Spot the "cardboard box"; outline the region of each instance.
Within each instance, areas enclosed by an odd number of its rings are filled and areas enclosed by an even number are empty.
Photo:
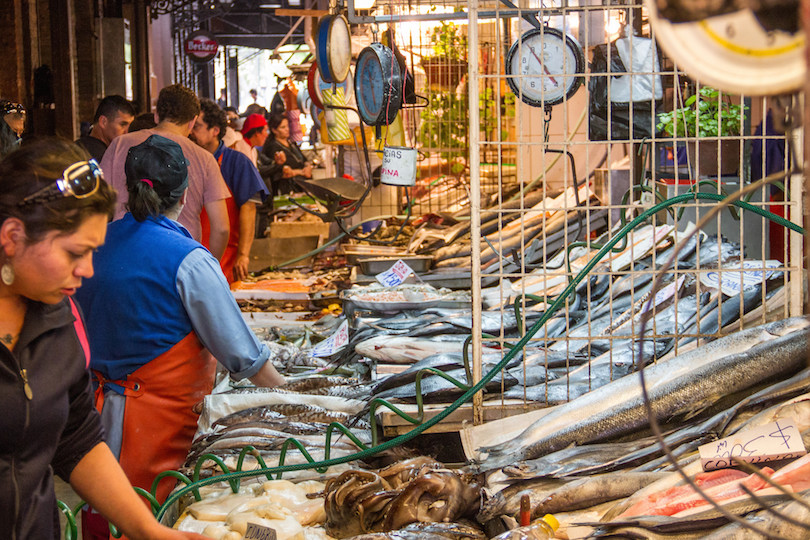
[[[269,227],[269,232],[268,237],[273,239],[292,238],[306,236],[319,236],[324,243],[328,239],[329,235],[330,224],[319,221],[297,221],[293,222],[272,222]]]
[[[321,238],[317,236],[299,236],[284,238],[261,238],[255,239],[252,245],[248,270],[252,272],[262,270],[270,266],[275,266],[308,253],[321,245]],[[306,266],[312,264],[312,256],[294,264],[293,266]]]

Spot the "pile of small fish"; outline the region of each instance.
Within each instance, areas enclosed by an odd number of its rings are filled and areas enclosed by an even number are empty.
[[[361,402],[351,398],[364,395],[364,386],[355,378],[334,376],[310,376],[289,379],[285,385],[274,388],[248,386],[235,388],[207,397],[199,431],[193,442],[183,472],[190,473],[202,456],[212,455],[222,459],[232,470],[242,449],[251,445],[255,450],[248,455],[242,469],[255,468],[260,457],[269,467],[277,464],[282,447],[289,438],[296,438],[316,460],[326,455],[326,434],[329,424],[335,422],[352,427],[353,434],[364,444],[371,442],[370,425],[356,416],[358,408],[351,404]],[[339,438],[337,432],[330,443],[330,457],[344,456],[357,452],[359,447],[348,439]],[[203,462],[202,475],[217,473],[215,462],[209,459]],[[286,463],[300,462],[305,458],[297,450],[287,453]],[[216,411],[233,411],[213,419],[211,402],[217,401]]]
[[[584,226],[584,208],[578,209],[593,195],[588,187],[584,186],[577,191],[570,187],[556,197],[544,197],[541,191],[522,201],[502,204],[498,209],[481,212],[481,262],[483,272],[495,270],[501,257],[506,257],[512,252],[522,252],[525,263],[534,263],[547,258],[568,243],[583,238],[589,231],[603,231],[607,225],[607,210],[590,211],[587,218],[588,227]],[[445,229],[425,228],[417,230],[411,242],[410,249],[434,255],[434,268],[470,268],[471,258],[470,221],[465,220]]]
[[[664,276],[664,281],[652,301],[644,339],[638,335],[643,315],[652,293],[653,269],[668,259],[676,240],[685,237],[669,226],[646,226],[633,235],[622,250],[613,253],[578,286],[565,307],[548,320],[528,345],[485,389],[485,399],[513,399],[547,405],[567,402],[636,371],[642,362],[670,357],[696,345],[698,340],[725,335],[763,317],[754,310],[767,303],[770,310],[784,297],[783,274],[776,270],[761,273],[763,278],[736,293],[705,278],[709,269],[718,269],[731,282],[739,283],[741,268],[757,267],[754,261],[742,261],[740,246],[716,237],[695,235],[679,253],[674,270]],[[372,396],[403,402],[415,401],[414,377],[420,369],[428,367],[443,370],[462,382],[467,381],[462,349],[472,327],[472,313],[468,310],[429,308],[418,311],[405,311],[392,316],[356,319],[357,329],[341,362],[353,365],[359,356],[383,364],[412,364],[406,371],[382,380],[373,389]],[[562,257],[514,282],[482,291],[483,297],[496,307],[482,312],[482,331],[503,341],[516,340],[543,315],[548,303],[569,284]],[[422,379],[422,394],[426,402],[450,402],[463,392],[441,377],[428,375]],[[483,368],[485,372],[504,357],[500,341],[484,341]],[[539,303],[530,301],[518,318],[507,302],[524,292],[548,299]],[[594,253],[582,247],[571,252],[571,270],[576,273]],[[548,269],[555,264],[560,270]]]

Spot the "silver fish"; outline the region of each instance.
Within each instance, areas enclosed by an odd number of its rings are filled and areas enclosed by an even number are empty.
[[[721,397],[761,382],[765,379],[796,372],[806,363],[809,322],[804,318],[796,317],[745,330],[722,338],[669,360],[657,364],[645,370],[648,392],[658,418],[670,418],[683,414],[694,415],[715,402]],[[491,447],[481,448],[479,456],[481,466],[490,469],[499,468],[522,459],[532,459],[566,447],[572,443],[582,444],[634,431],[646,425],[647,419],[639,382],[636,377],[625,377],[612,382],[558,408],[534,423],[514,439]]]
[[[589,507],[628,496],[659,479],[669,473],[630,472],[622,471],[618,472],[591,476],[572,481],[554,491],[536,505],[532,511],[532,519],[539,518],[546,514],[572,511]]]

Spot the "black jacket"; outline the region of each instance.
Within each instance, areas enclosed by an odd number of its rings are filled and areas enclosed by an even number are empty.
[[[4,486],[0,493],[0,538],[21,540],[59,538],[60,534],[53,482],[54,472],[67,482],[75,465],[95,446],[104,439],[99,416],[94,406],[85,356],[74,327],[74,317],[67,299],[53,306],[30,301],[20,336],[13,353],[0,344],[0,478],[0,483]],[[26,399],[21,369],[26,371],[33,399]]]
[[[293,169],[302,169],[306,164],[306,160],[297,144],[292,141],[286,146],[269,137],[260,154],[263,158],[259,167],[259,171],[267,186],[273,196],[286,194],[301,191],[295,182],[294,178],[283,178],[282,172],[283,166],[289,166]],[[286,155],[286,163],[279,165],[274,162],[275,153],[281,151]],[[299,176],[296,178],[304,178]]]

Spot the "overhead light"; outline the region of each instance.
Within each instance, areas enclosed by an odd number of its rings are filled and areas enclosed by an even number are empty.
[[[284,7],[280,4],[276,4],[274,3],[272,4],[261,4],[260,3],[259,8],[264,9],[276,9]]]
[[[372,8],[375,4],[375,0],[355,0],[354,5],[355,9],[362,10],[367,10]]]

